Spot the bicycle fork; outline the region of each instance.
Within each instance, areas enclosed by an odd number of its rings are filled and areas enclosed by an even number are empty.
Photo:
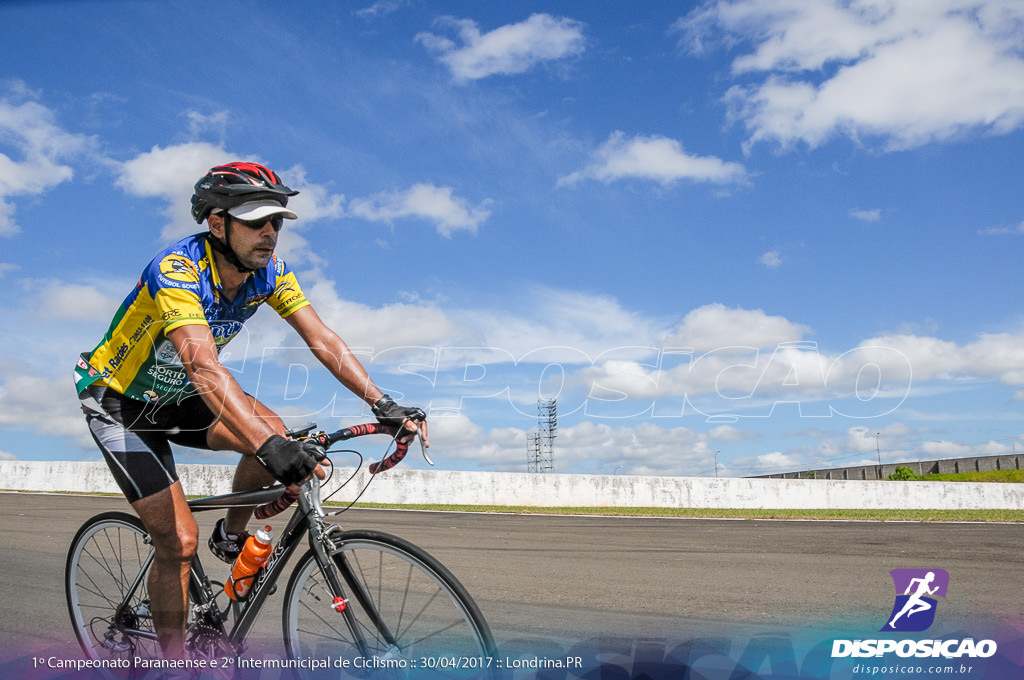
[[[319,523],[314,523],[310,531],[310,538],[318,564],[334,598],[334,609],[341,615],[361,655],[366,658],[372,657],[372,651],[361,626],[354,613],[348,605],[349,599],[345,594],[349,592],[369,619],[370,627],[387,646],[387,657],[401,652],[397,639],[379,613],[371,595],[355,572],[340,545],[336,545],[329,534],[336,530],[341,530],[339,526],[324,527]]]

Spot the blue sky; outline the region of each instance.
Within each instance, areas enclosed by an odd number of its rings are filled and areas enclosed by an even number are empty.
[[[560,418],[554,458],[556,472],[712,476],[761,474],[796,469],[1013,452],[1023,445],[1024,334],[1018,261],[1024,238],[1024,5],[1006,0],[869,1],[740,0],[681,3],[553,2],[201,3],[108,1],[0,3],[5,35],[0,71],[0,275],[6,293],[0,332],[0,456],[26,460],[99,458],[80,417],[70,377],[75,356],[97,344],[113,312],[151,257],[175,239],[199,230],[187,212],[191,185],[211,166],[231,160],[263,161],[301,192],[279,248],[321,315],[361,356],[378,385],[430,410],[435,461],[440,468],[523,471],[538,398],[558,397]],[[312,417],[325,427],[366,417],[270,311],[263,310],[222,357],[245,387],[295,424]],[[180,450],[182,462],[229,462],[234,455]]]

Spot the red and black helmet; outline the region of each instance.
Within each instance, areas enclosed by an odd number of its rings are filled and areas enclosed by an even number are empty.
[[[251,201],[270,200],[275,201],[286,207],[289,197],[300,193],[284,185],[276,173],[260,164],[247,162],[234,162],[212,168],[195,184],[191,212],[196,222],[201,224],[211,212],[218,209],[227,210]]]

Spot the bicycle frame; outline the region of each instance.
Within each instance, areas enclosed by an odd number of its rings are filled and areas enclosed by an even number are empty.
[[[207,655],[224,653],[241,654],[246,648],[246,639],[303,536],[307,536],[313,559],[335,599],[332,605],[341,617],[357,649],[365,655],[370,652],[364,630],[347,604],[349,596],[354,598],[378,640],[397,648],[397,640],[374,603],[374,599],[331,536],[341,527],[325,522],[327,514],[322,505],[320,480],[314,477],[302,485],[297,504],[265,565],[255,575],[253,584],[244,600],[231,600],[223,610],[216,601],[218,593],[203,567],[198,553],[193,557],[189,580],[190,610],[194,624],[189,631],[188,642],[194,653]],[[187,501],[190,511],[195,512],[242,507],[271,506],[269,512],[273,515],[288,506],[275,503],[283,498],[284,486],[277,485],[266,489],[238,492]],[[335,442],[368,434],[395,434],[395,429],[375,424],[367,424],[342,429],[330,434],[320,432],[307,437],[315,425],[288,432],[289,436],[311,439],[328,449]],[[144,578],[154,558],[151,550],[143,561],[139,572],[123,595],[112,620],[128,623],[137,612],[131,609],[133,598],[144,585]],[[408,450],[409,439],[403,442],[395,438],[396,450],[387,458],[370,466],[371,475],[389,469],[402,460]],[[123,631],[138,638],[156,641],[156,633],[136,629],[130,623]]]
[[[340,527],[324,523],[326,514],[320,499],[320,482],[315,477],[304,485],[298,499],[298,507],[293,513],[266,564],[258,573],[252,588],[243,603],[232,601],[231,608],[238,607],[235,622],[230,631],[219,629],[226,639],[237,652],[243,650],[245,640],[289,560],[305,534],[320,569],[336,593],[350,592],[363,607],[379,634],[391,644],[397,644],[393,634],[378,614],[371,598],[361,587],[343,556],[334,556],[332,561],[330,534]],[[188,501],[189,507],[194,512],[260,504],[273,501],[281,495],[282,487],[276,486],[268,489],[246,492],[240,492]],[[192,593],[196,605],[213,614],[215,620],[224,620],[217,608],[212,588],[197,555],[193,560],[190,590],[196,590]],[[362,649],[366,644],[362,630],[352,619],[347,610],[342,609],[338,612],[344,617],[348,628]]]
[[[253,585],[243,602],[232,601],[230,606],[237,609],[238,615],[230,631],[221,629],[227,641],[237,650],[241,649],[245,639],[258,617],[261,610],[289,559],[299,545],[301,537],[308,532],[310,536],[310,544],[318,554],[324,554],[321,533],[313,529],[318,523],[309,519],[311,512],[316,513],[317,520],[322,520],[325,514],[319,501],[319,482],[315,484],[308,482],[300,495],[298,507],[292,514],[264,568],[260,570]],[[193,512],[257,505],[275,500],[281,495],[282,487],[276,486],[268,489],[235,493],[192,500],[187,503]],[[213,609],[214,618],[223,620],[223,615],[217,609],[211,585],[197,554],[193,560],[190,590],[202,589],[192,593],[195,605]]]
[[[337,592],[345,592],[328,553],[329,535],[336,525],[324,525],[325,512],[320,501],[320,481],[315,479],[305,484],[298,500],[298,506],[289,520],[265,566],[258,573],[252,587],[244,601],[231,601],[230,606],[237,614],[229,631],[222,626],[226,618],[215,601],[216,594],[197,553],[192,562],[189,589],[192,608],[202,617],[204,625],[213,626],[221,639],[227,642],[236,654],[244,650],[246,637],[255,623],[291,556],[299,546],[303,535],[307,534],[319,566]],[[258,505],[276,500],[281,495],[283,487],[275,486],[266,489],[202,498],[188,501],[189,508],[194,512]],[[144,562],[139,574],[126,593],[116,618],[141,585],[153,558],[152,552]],[[157,635],[145,631],[131,630],[132,635],[155,640]],[[350,630],[358,637],[363,637],[357,627],[346,618]],[[361,592],[356,594],[360,602],[369,603]],[[377,628],[384,628],[383,622],[376,620]],[[382,631],[386,638],[391,637],[389,632]]]

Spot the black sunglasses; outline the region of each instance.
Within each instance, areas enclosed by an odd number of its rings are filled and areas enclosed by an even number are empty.
[[[269,221],[276,232],[282,229],[284,217],[280,214],[275,214],[266,218],[255,220],[243,220],[236,217],[232,216],[233,221],[246,227],[255,230],[261,229]]]

